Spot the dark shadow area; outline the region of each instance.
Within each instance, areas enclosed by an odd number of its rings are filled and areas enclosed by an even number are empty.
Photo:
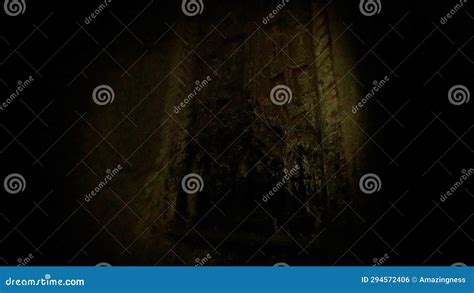
[[[32,254],[30,265],[94,265],[105,261],[114,265],[194,265],[208,253],[213,256],[208,265],[272,265],[283,261],[291,265],[382,265],[417,265],[445,265],[473,261],[473,191],[469,182],[462,185],[449,198],[443,197],[473,165],[472,102],[457,107],[448,100],[448,93],[454,85],[464,85],[474,92],[473,79],[472,3],[468,3],[443,25],[440,20],[456,3],[421,1],[383,1],[381,14],[369,18],[361,14],[357,5],[346,1],[290,1],[268,26],[261,19],[281,2],[270,1],[205,1],[204,13],[196,17],[185,17],[177,0],[136,3],[110,2],[94,20],[85,21],[101,3],[68,2],[48,3],[29,2],[25,15],[15,17],[0,16],[0,87],[2,100],[10,96],[20,81],[34,80],[0,115],[2,139],[0,159],[1,179],[18,172],[26,179],[26,191],[13,195],[2,190],[0,205],[0,264],[19,265]],[[253,41],[253,33],[263,36],[283,35],[276,43],[285,43],[299,32],[301,25],[312,24],[317,11],[327,11],[329,37],[338,44],[332,56],[336,80],[342,83],[338,97],[341,101],[340,113],[324,115],[324,102],[310,104],[312,92],[305,87],[310,84],[321,97],[323,79],[329,75],[322,66],[308,75],[318,61],[298,59],[306,49],[313,54],[318,48],[317,24],[306,29],[302,42],[288,45],[289,70],[276,62],[260,66],[279,54],[279,48],[271,42]],[[290,84],[294,94],[290,110],[261,102],[275,84]],[[339,149],[333,150],[329,124],[336,115],[345,121],[354,121],[355,134],[344,129]],[[115,91],[115,103],[102,108],[92,101],[92,91],[100,84],[110,84]],[[374,194],[360,193],[359,178],[366,173],[375,173],[382,179],[381,190]],[[197,172],[204,180],[203,192],[190,196],[181,186],[182,177]],[[208,76],[213,79],[181,114],[173,115],[174,107]],[[119,163],[124,168],[90,203],[85,199]],[[378,80],[380,88],[355,115],[349,105],[366,97]],[[295,165],[302,167],[273,195],[267,195]],[[350,142],[362,142],[361,153]]]

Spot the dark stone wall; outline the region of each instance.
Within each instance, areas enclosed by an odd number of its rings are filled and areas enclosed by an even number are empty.
[[[119,163],[124,165],[123,175],[112,186],[137,214],[130,212],[112,220],[111,229],[119,231],[137,253],[127,261],[142,263],[157,259],[164,264],[181,264],[176,255],[193,258],[210,253],[214,264],[245,264],[250,252],[267,242],[281,258],[287,248],[297,245],[290,238],[308,242],[343,209],[348,200],[363,207],[358,195],[357,182],[369,160],[360,150],[363,140],[352,119],[364,124],[363,116],[347,118],[351,108],[361,97],[357,83],[345,74],[353,65],[350,40],[340,34],[344,29],[342,22],[334,8],[327,9],[324,1],[298,1],[290,4],[266,24],[261,19],[275,8],[275,3],[247,1],[232,8],[232,13],[227,16],[208,3],[207,18],[191,19],[183,15],[177,17],[172,33],[165,36],[133,69],[134,81],[115,83],[113,76],[120,73],[111,71],[109,81],[122,103],[95,110],[89,119],[93,125],[111,129],[116,119],[132,107],[136,107],[129,124],[131,136],[125,131],[111,135],[108,140],[124,153],[132,153],[129,159],[110,155],[110,146],[102,144],[90,160],[92,170],[104,170]],[[115,214],[115,194],[105,190],[91,205],[96,213],[104,217]],[[306,247],[314,258],[337,243],[337,239],[350,232],[350,218],[340,235],[331,236],[322,242],[314,241]],[[204,190],[198,194],[188,195],[181,189],[181,179],[188,173],[197,173],[204,179]],[[279,85],[288,85],[292,93],[291,103],[281,106],[273,104],[270,98],[272,88]],[[261,200],[288,171],[299,165],[299,172],[266,203]],[[177,112],[175,108],[193,91],[196,85],[206,79],[210,80],[197,95]],[[92,138],[84,137],[83,150],[90,150]],[[135,148],[139,141],[145,141],[139,150]],[[80,186],[94,185],[90,182],[85,180]],[[141,126],[138,133],[133,123]],[[120,54],[129,53],[125,47]]]

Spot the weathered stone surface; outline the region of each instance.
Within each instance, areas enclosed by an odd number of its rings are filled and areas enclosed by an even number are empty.
[[[274,8],[274,4],[246,1],[245,9],[235,8],[217,32],[211,27],[223,19],[224,15],[212,15],[194,22],[183,16],[178,18],[174,29],[178,35],[164,39],[142,62],[140,79],[145,83],[154,75],[163,80],[160,86],[146,85],[151,93],[134,117],[144,132],[137,142],[145,141],[149,156],[145,159],[142,152],[131,159],[133,164],[128,168],[129,178],[119,184],[123,196],[133,200],[133,209],[140,212],[141,222],[121,223],[125,235],[133,244],[134,258],[151,263],[180,263],[174,252],[191,259],[208,252],[215,253],[228,243],[240,242],[240,248],[213,262],[243,264],[261,244],[291,246],[296,245],[281,228],[310,248],[322,244],[311,241],[343,206],[341,201],[357,194],[352,181],[359,166],[354,166],[350,158],[361,140],[354,134],[348,137],[342,106],[357,99],[358,89],[351,81],[338,79],[346,68],[335,64],[333,25],[328,12],[319,1],[299,1],[294,5],[289,5],[265,26],[259,20]],[[190,173],[200,174],[204,181],[204,189],[200,194],[188,195],[181,189],[181,178]],[[287,85],[292,91],[292,102],[283,106],[274,105],[270,99],[270,91],[276,85]],[[300,171],[265,204],[262,199],[288,171],[298,165]],[[204,81],[209,76],[211,80],[178,114],[174,110],[193,90],[197,81]],[[116,85],[117,89],[133,103],[139,97],[125,86]],[[145,186],[137,191],[129,188],[134,180]],[[153,64],[157,55],[166,56],[166,63]],[[117,138],[116,144],[127,147],[127,138]],[[153,117],[151,125],[147,117]],[[343,95],[350,91],[352,96]]]

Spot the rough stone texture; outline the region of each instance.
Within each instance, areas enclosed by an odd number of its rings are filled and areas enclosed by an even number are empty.
[[[232,5],[231,12],[216,31],[211,28],[226,16],[214,12],[209,4],[207,17],[195,21],[183,16],[178,17],[174,29],[177,35],[166,36],[134,69],[137,81],[112,85],[121,101],[107,108],[108,116],[124,118],[122,113],[136,106],[132,119],[139,128],[130,125],[109,139],[122,153],[131,154],[128,166],[120,156],[110,156],[110,149],[97,149],[89,163],[94,170],[104,170],[121,162],[125,167],[122,176],[111,186],[137,215],[125,211],[117,218],[111,218],[122,205],[109,190],[94,201],[92,210],[114,223],[113,227],[131,247],[133,261],[150,264],[193,264],[193,259],[209,254],[214,255],[211,264],[244,264],[262,244],[286,249],[297,246],[292,238],[312,249],[333,245],[310,240],[344,208],[343,200],[358,202],[357,180],[366,163],[366,155],[357,153],[364,140],[347,115],[360,96],[358,85],[346,76],[354,61],[350,56],[350,46],[340,34],[343,29],[336,12],[327,7],[324,1],[298,1],[286,7],[265,26],[260,20],[274,8],[275,3],[246,1],[244,5]],[[181,179],[188,173],[200,173],[205,183],[203,192],[188,196],[181,188]],[[289,86],[294,94],[291,103],[283,107],[271,103],[270,92],[273,87],[281,84]],[[262,203],[262,197],[290,170],[298,164],[301,170],[267,203]],[[172,109],[192,92],[196,81],[203,81],[208,75],[213,79],[179,114],[174,113]],[[105,134],[118,122],[96,111],[90,118],[94,125],[102,125]],[[123,253],[122,246],[110,250]],[[96,179],[92,179],[85,185],[93,186]],[[111,80],[119,73],[111,72]],[[93,147],[85,143],[85,151]],[[144,84],[140,90],[136,82]]]

